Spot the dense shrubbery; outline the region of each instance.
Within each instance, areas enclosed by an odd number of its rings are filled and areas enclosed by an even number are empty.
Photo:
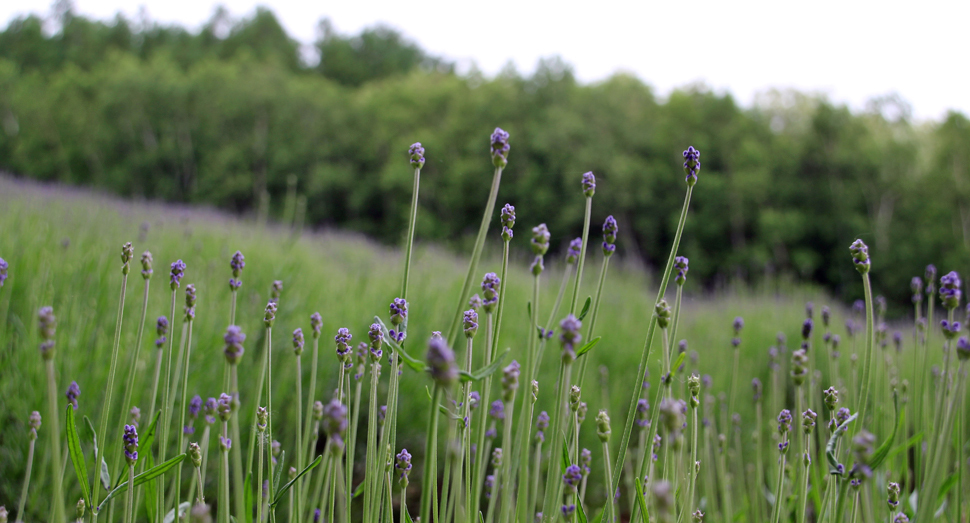
[[[663,174],[688,140],[711,155],[705,170],[707,189],[695,201],[683,251],[697,260],[694,274],[709,286],[734,278],[756,279],[766,274],[788,274],[858,295],[858,280],[842,262],[845,232],[866,238],[881,262],[881,292],[904,304],[906,283],[928,257],[954,267],[967,258],[970,233],[970,121],[955,112],[941,122],[917,125],[908,118],[905,104],[890,98],[875,101],[867,112],[854,114],[845,107],[799,93],[770,93],[749,109],[703,87],[687,87],[661,100],[640,80],[621,74],[591,85],[578,84],[565,62],[544,60],[530,77],[508,70],[492,79],[473,71],[460,76],[447,61],[430,56],[392,31],[375,28],[351,39],[325,29],[317,47],[324,56],[313,68],[301,62],[299,45],[288,37],[271,13],[262,11],[233,25],[222,12],[198,33],[116,20],[108,24],[64,14],[62,31],[47,37],[38,18],[15,20],[0,35],[0,167],[24,176],[104,187],[125,195],[212,204],[242,212],[256,209],[265,190],[275,215],[281,214],[289,176],[297,176],[297,190],[307,197],[309,223],[355,229],[387,241],[398,241],[409,206],[410,173],[401,167],[401,151],[418,138],[429,151],[422,213],[417,238],[462,242],[475,228],[481,196],[489,189],[488,165],[481,165],[482,131],[500,124],[518,137],[503,187],[502,201],[529,202],[529,212],[548,221],[555,245],[562,246],[581,231],[582,206],[565,195],[577,174],[591,169],[606,182],[602,191],[612,207],[596,209],[595,223],[611,212],[625,224],[620,248],[657,267],[671,239],[681,198],[677,181]]]

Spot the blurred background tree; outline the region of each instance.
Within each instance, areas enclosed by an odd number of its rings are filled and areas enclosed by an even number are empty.
[[[487,139],[495,125],[512,133],[512,152],[500,199],[516,205],[523,225],[548,224],[559,247],[581,233],[583,201],[578,197],[580,174],[591,169],[601,179],[592,213],[597,224],[611,213],[621,222],[620,253],[651,268],[662,264],[683,194],[680,151],[690,144],[702,150],[704,167],[681,253],[693,258],[691,284],[708,288],[778,277],[818,283],[836,293],[857,292],[858,279],[847,262],[847,245],[857,236],[869,242],[878,271],[877,288],[902,308],[908,301],[908,280],[931,261],[944,270],[970,270],[970,120],[953,112],[941,122],[914,122],[906,102],[892,95],[876,99],[858,113],[814,94],[767,90],[749,108],[703,85],[689,85],[660,98],[643,81],[622,72],[590,85],[577,82],[568,63],[555,56],[541,60],[533,74],[523,75],[510,66],[491,79],[474,69],[459,74],[454,63],[430,54],[392,28],[376,26],[351,36],[337,33],[325,18],[313,48],[291,39],[272,12],[263,8],[239,20],[220,8],[198,32],[152,22],[147,16],[99,21],[76,15],[69,2],[61,1],[46,19],[32,15],[14,20],[0,32],[0,168],[19,176],[101,188],[127,196],[214,205],[238,213],[256,213],[267,194],[270,216],[282,216],[290,176],[306,200],[309,226],[352,229],[388,243],[397,242],[409,205],[411,177],[405,154],[409,144],[420,140],[427,150],[417,238],[461,246],[474,231],[491,177]]]

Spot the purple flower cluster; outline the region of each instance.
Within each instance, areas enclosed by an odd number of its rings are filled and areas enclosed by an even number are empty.
[[[368,336],[370,340],[369,348],[370,352],[370,357],[372,362],[379,362],[382,357],[382,347],[384,336],[380,323],[375,323],[370,326],[368,333]]]
[[[408,310],[408,304],[406,300],[402,298],[395,298],[389,307],[391,324],[396,326],[402,324],[407,320]]]
[[[861,274],[868,274],[871,265],[871,261],[868,254],[868,248],[864,242],[860,239],[857,239],[851,244],[849,249],[856,269]]]
[[[636,409],[636,417],[635,422],[639,427],[644,428],[648,427],[650,425],[649,414],[649,408],[650,408],[648,400],[644,398],[639,398]]]
[[[38,313],[39,329],[40,336],[43,340],[39,347],[43,359],[49,360],[53,358],[53,351],[55,343],[56,325],[57,325],[56,318],[53,312],[53,308],[49,306],[45,306],[40,309]]]
[[[940,297],[944,307],[949,310],[955,309],[959,306],[961,299],[961,281],[959,275],[956,271],[952,271],[940,278]]]
[[[336,348],[336,353],[339,361],[340,361],[346,365],[350,362],[353,350],[350,345],[350,344],[353,337],[348,328],[343,327],[338,329],[337,335],[335,336]]]
[[[180,286],[180,282],[184,275],[184,272],[186,268],[186,264],[180,259],[171,264],[170,283],[171,290],[176,290]]]
[[[8,275],[9,264],[2,258],[0,258],[0,288],[2,288],[6,279],[7,279]]]
[[[420,142],[416,142],[410,146],[408,151],[408,155],[410,159],[410,163],[413,168],[418,169],[422,168],[425,163],[425,149]]]
[[[491,150],[493,165],[497,168],[504,168],[507,164],[507,157],[510,149],[509,140],[510,136],[508,132],[496,127],[490,138]]]
[[[242,331],[240,327],[231,324],[227,329],[224,338],[225,345],[224,348],[224,354],[227,361],[230,365],[235,365],[240,361],[245,351],[243,345],[246,339],[246,335]]]
[[[408,476],[412,466],[411,460],[412,456],[405,448],[395,456],[395,469],[398,476],[397,479],[399,488],[404,489],[408,486],[409,481]]]
[[[238,249],[231,258],[230,265],[233,276],[229,281],[230,289],[233,293],[243,284],[240,278],[242,270],[245,268],[245,257]]]
[[[550,418],[546,411],[541,411],[538,415],[536,421],[536,432],[535,439],[538,443],[544,441],[544,431],[548,429]]]
[[[572,494],[576,493],[577,488],[582,479],[582,470],[577,464],[572,464],[567,467],[563,476],[563,482],[567,493]]]
[[[697,180],[697,174],[701,166],[700,158],[700,152],[692,146],[689,146],[688,149],[683,152],[684,162],[683,166],[686,174],[686,181],[689,186],[693,186]]]
[[[612,215],[609,215],[604,222],[602,229],[603,231],[604,241],[602,246],[604,255],[608,257],[614,253],[616,248],[615,243],[618,230],[618,223]]]
[[[463,313],[463,329],[467,338],[471,339],[476,335],[478,328],[478,315],[475,309],[469,309]]]
[[[548,251],[551,235],[545,223],[542,223],[532,229],[532,233],[531,246],[534,254],[538,256],[544,255]]]
[[[571,363],[577,357],[576,350],[582,339],[580,332],[583,323],[572,314],[570,314],[560,322],[560,340],[562,347],[562,360],[566,363]]]
[[[432,378],[438,386],[446,388],[452,385],[458,378],[458,371],[455,361],[454,353],[444,340],[433,336],[429,341],[426,358],[428,366],[428,370]]]
[[[167,340],[166,335],[167,337],[169,325],[168,319],[164,316],[160,316],[157,320],[156,325],[156,332],[158,337],[155,342],[156,347],[161,348]]]
[[[494,272],[485,273],[481,286],[483,298],[483,308],[486,313],[490,313],[494,311],[498,303],[501,280]]]
[[[519,386],[520,369],[520,365],[516,360],[512,360],[509,365],[503,369],[503,374],[501,383],[503,392],[503,399],[510,402],[513,398],[515,393]]]
[[[960,337],[956,345],[956,352],[959,360],[964,361],[970,359],[970,343],[966,337]]]
[[[298,328],[293,331],[292,339],[294,354],[299,357],[303,351],[305,343],[303,332],[301,328]]]
[[[583,243],[582,238],[577,237],[573,240],[570,243],[567,250],[566,259],[567,264],[573,264],[577,262],[581,253]]]
[[[132,425],[125,425],[123,437],[124,443],[124,452],[126,460],[129,465],[134,465],[138,459],[138,436],[136,427]]]
[[[582,184],[584,195],[588,198],[592,197],[595,193],[596,183],[595,175],[590,171],[583,174],[582,177]]]
[[[515,223],[515,208],[510,204],[506,203],[501,210],[500,216],[501,222],[503,226],[502,235],[503,240],[507,242],[513,238],[513,234],[512,230]]]
[[[677,256],[674,260],[674,268],[677,272],[675,279],[675,283],[682,286],[686,281],[686,276],[689,270],[689,258],[682,256]]]
[[[74,410],[77,410],[78,406],[77,398],[81,395],[81,391],[76,381],[72,381],[68,387],[65,395],[68,402],[73,406]]]
[[[143,279],[148,280],[152,277],[153,273],[153,259],[152,255],[149,251],[145,251],[141,257],[141,263],[143,268],[141,272]],[[0,286],[2,286],[2,278],[0,278]]]

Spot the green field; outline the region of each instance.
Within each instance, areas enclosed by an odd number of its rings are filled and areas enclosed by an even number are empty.
[[[349,327],[359,342],[376,314],[387,319],[389,302],[398,294],[403,266],[400,251],[375,244],[364,237],[336,231],[306,232],[295,237],[288,228],[263,226],[213,210],[124,201],[89,192],[34,185],[0,177],[0,256],[10,264],[9,277],[0,292],[0,504],[12,509],[20,495],[27,444],[26,416],[34,409],[46,414],[45,373],[38,349],[37,310],[51,304],[58,319],[56,363],[59,393],[74,379],[81,387],[78,415],[99,419],[111,348],[121,276],[119,256],[123,242],[130,241],[136,246],[124,314],[119,375],[124,378],[130,356],[138,358],[134,403],[147,410],[154,362],[154,319],[169,309],[168,264],[180,258],[188,265],[183,284],[195,283],[199,294],[188,393],[218,397],[224,366],[222,335],[229,321],[229,259],[238,248],[247,256],[236,321],[248,335],[243,363],[239,366],[245,428],[250,424],[247,385],[255,382],[263,344],[262,312],[273,280],[283,280],[284,288],[274,331],[274,432],[285,449],[293,446],[295,359],[290,349],[291,331],[299,326],[309,333],[309,316],[316,310],[323,315],[318,399],[326,400],[337,383],[333,336],[339,327]],[[844,328],[846,309],[815,290],[776,282],[757,289],[729,288],[713,294],[702,292],[688,280],[678,336],[699,356],[696,366],[688,359],[686,368],[713,377],[712,396],[727,392],[732,381],[732,319],[743,316],[738,405],[744,455],[751,456],[750,432],[756,426],[749,382],[755,377],[770,385],[768,349],[781,331],[796,348],[807,301],[815,302],[816,346],[821,347],[820,307],[833,306],[832,331],[842,336],[842,376],[847,375],[853,346]],[[590,413],[583,430],[583,446],[599,449],[592,418],[600,408],[608,407],[613,420],[614,448],[622,430],[628,400],[652,310],[654,271],[627,259],[612,260],[596,331],[602,340],[587,357],[609,372],[604,382],[592,371],[583,386]],[[467,263],[465,258],[417,239],[411,282],[409,329],[412,354],[423,355],[423,342],[433,330],[447,330]],[[531,283],[526,254],[532,220],[521,206],[500,346],[512,348],[513,357],[525,351]],[[416,455],[412,491],[418,491],[429,399],[429,379],[404,368],[398,444]],[[46,419],[39,436],[27,521],[47,520],[49,472],[46,441],[51,437]],[[142,294],[137,257],[143,250],[151,250],[155,261],[144,346],[134,347]],[[558,343],[550,343],[542,364],[538,410],[552,408],[558,362]],[[540,304],[540,318],[547,316],[562,277],[563,253],[548,254]],[[904,379],[911,374],[912,330],[905,329],[902,356],[889,349],[882,351]],[[588,252],[580,303],[593,292],[603,256],[597,247]],[[501,263],[499,234],[494,222],[479,272],[499,271]],[[877,420],[890,420],[889,382],[878,364]],[[587,499],[593,507],[600,507],[605,495],[600,465],[594,465]],[[69,501],[80,494],[69,464],[65,482]],[[655,349],[650,358],[652,404],[660,352]],[[790,394],[767,398],[768,406],[783,405],[795,409]],[[790,361],[783,352],[778,376],[786,383]],[[891,420],[869,428],[882,440]],[[303,379],[308,381],[310,342],[308,338]],[[767,413],[762,424],[772,432],[774,413]],[[824,353],[818,353],[818,368],[828,373]],[[114,413],[109,438],[123,421]],[[120,402],[124,379],[118,379],[115,399]],[[827,376],[814,386],[816,393],[829,385]],[[215,472],[206,486],[215,498]],[[593,228],[591,245],[599,245],[598,227]],[[674,385],[674,396],[683,397],[682,385]],[[723,431],[722,419],[712,420]]]

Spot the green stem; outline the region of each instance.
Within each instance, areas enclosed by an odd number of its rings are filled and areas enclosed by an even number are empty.
[[[558,462],[563,450],[563,422],[568,410],[567,404],[571,378],[572,362],[564,359],[561,366],[557,392],[556,414],[553,423],[553,430],[549,433],[552,440],[552,445],[550,457],[550,465],[547,472],[545,497],[543,505],[543,523],[555,521],[559,513],[557,502],[561,500],[562,482],[558,480],[561,472],[554,464]]]
[[[473,493],[473,507],[478,508],[481,504],[482,485],[485,477],[486,463],[485,434],[488,421],[488,413],[490,406],[490,396],[492,381],[486,378],[480,397],[478,423],[473,427],[476,431],[477,444],[476,449],[476,458],[474,462],[473,477],[474,484]],[[492,361],[493,354],[490,349],[492,345],[492,335],[493,313],[486,313],[485,348],[483,367],[487,367]]]
[[[594,296],[590,312],[590,319],[587,326],[586,340],[588,341],[593,339],[594,330],[601,301],[602,293],[609,263],[611,256],[604,256],[598,281],[597,290]],[[579,373],[577,383],[582,387],[584,383],[586,372],[590,359],[588,356],[582,358],[579,368]],[[605,403],[604,408],[609,407]]]
[[[267,441],[273,442],[272,426],[273,407],[272,398],[272,327],[267,325],[266,330],[266,389],[267,401],[266,405],[267,413]],[[274,478],[274,466],[271,454],[272,450],[272,444],[267,449],[268,469],[270,478]],[[270,499],[275,498],[275,487],[270,489]],[[260,404],[257,401],[256,405]]]
[[[872,361],[874,328],[873,327],[873,303],[869,273],[862,274],[865,295],[866,309],[866,350],[864,358],[862,382],[859,384],[860,390],[859,395],[860,401],[858,409],[860,413],[858,425],[860,431],[865,424],[865,418],[868,402],[870,386],[870,377]]]
[[[232,461],[232,467],[234,486],[234,498],[236,512],[242,515],[245,511],[245,495],[242,462],[242,452],[241,445],[235,445],[229,451]],[[233,441],[241,442],[240,429],[240,418],[241,406],[238,382],[238,365],[234,363],[229,367],[229,393],[232,398],[232,406],[233,414],[230,420],[230,429]]]
[[[144,287],[141,320],[138,326],[136,341],[134,348],[130,354],[130,359],[128,369],[128,377],[122,404],[122,408],[127,410],[134,406],[132,403],[132,398],[137,365],[142,345],[144,329],[146,321],[149,293],[150,279],[144,279]],[[122,453],[114,453],[112,460],[112,466],[110,470],[115,471],[119,470]],[[148,413],[150,417],[154,416],[154,408]]]
[[[457,335],[463,312],[470,292],[473,279],[475,275],[493,212],[501,179],[502,167],[496,167],[494,173],[489,197],[476,240],[473,252],[459,298],[457,309],[453,316],[447,339],[449,346],[453,345]]]
[[[104,400],[100,418],[98,437],[99,444],[95,454],[95,470],[100,470],[100,465],[104,458],[105,450],[107,446],[106,435],[110,417],[112,402],[120,345],[120,340],[123,321],[123,316],[128,274],[123,273],[118,309],[107,384],[104,394]],[[98,481],[95,481],[95,486],[92,490],[92,506],[97,508],[100,497],[100,490],[97,486]],[[96,523],[98,515],[96,511],[92,511],[92,520]]]
[[[132,523],[135,521],[134,512],[134,497],[135,487],[130,487],[128,491],[125,513],[125,523]],[[129,465],[129,483],[133,483],[135,475],[134,463]]]
[[[504,241],[503,256],[500,285],[499,299],[495,314],[496,318],[494,329],[491,339],[490,354],[494,355],[498,354],[497,348],[499,344],[499,337],[501,330],[502,321],[508,286],[507,278],[509,257],[509,241]],[[493,376],[488,376],[487,380],[491,382]]]
[[[786,460],[786,456],[783,452],[781,456],[778,469],[778,476],[776,484],[776,489],[774,505],[774,510],[772,518],[772,523],[778,523],[781,518],[781,506],[783,505],[783,501],[782,497],[784,492],[784,472]],[[786,433],[784,440],[787,441],[787,435]]]
[[[420,522],[431,522],[431,515],[432,496],[437,484],[437,440],[439,411],[438,406],[441,400],[442,388],[435,382],[430,409],[429,423],[426,431],[425,468],[423,476],[420,511]]]
[[[539,490],[541,471],[542,445],[542,441],[536,442],[536,447],[534,459],[534,468],[532,472],[532,488],[527,501],[528,516],[532,517],[532,514],[535,510],[535,504],[538,500],[539,496]],[[529,521],[527,519],[523,521]]]
[[[305,411],[305,423],[303,435],[303,440],[306,444],[304,455],[308,461],[312,460],[315,441],[311,443],[311,426],[314,422],[312,414],[313,405],[315,400],[316,385],[318,368],[318,358],[319,336],[314,334],[313,339],[313,347],[311,361],[311,370],[310,383],[307,398],[307,403]]]
[[[267,328],[266,335],[266,343],[265,347],[266,353],[263,359],[259,375],[257,389],[257,396],[253,406],[252,423],[248,447],[248,455],[246,471],[247,475],[252,473],[254,453],[256,446],[257,433],[256,424],[256,412],[258,408],[262,403],[264,386],[270,357],[269,352],[270,343],[269,336],[271,331]]]
[[[190,319],[187,323],[188,336],[186,341],[184,367],[182,382],[182,392],[180,402],[180,411],[181,411],[177,441],[177,453],[185,452],[185,436],[184,432],[187,403],[187,384],[189,372],[189,366],[191,354],[192,332],[194,322]],[[175,471],[175,506],[177,511],[180,504],[181,484],[181,474],[182,466],[178,465]]]
[[[301,354],[296,354],[296,389],[297,409],[296,407],[297,418],[296,431],[297,463],[296,467],[297,471],[301,471],[305,465],[304,458],[303,435],[300,429],[303,425],[302,414],[302,377]],[[302,517],[304,513],[304,500],[302,494],[302,485],[303,481],[302,477],[293,488],[296,492],[296,505],[298,517]]]
[[[575,314],[579,298],[579,292],[583,273],[590,223],[591,215],[592,197],[587,195],[586,199],[584,223],[580,255],[577,264],[577,269],[574,286],[574,291],[570,308],[570,314]]]
[[[229,486],[229,450],[224,448],[221,450],[222,458],[222,474],[221,478],[223,483],[222,492],[222,503],[220,507],[220,511],[223,516],[223,523],[230,523],[231,519],[230,511]],[[228,422],[223,422],[223,433],[225,438],[229,438]]]
[[[406,242],[405,255],[405,261],[401,297],[406,300],[408,288],[412,251],[416,220],[418,202],[420,179],[420,168],[416,168],[414,172],[414,176],[411,207],[409,215],[409,223]]]
[[[688,186],[685,197],[674,240],[662,278],[655,303],[660,301],[663,297],[668,283],[674,258],[678,250],[680,241],[687,216],[693,186]],[[629,404],[625,424],[618,451],[618,456],[615,463],[620,464],[624,462],[632,431],[637,404],[640,397],[641,388],[638,382],[634,388]],[[638,368],[638,378],[643,376],[648,360],[657,323],[655,316],[651,316],[645,341]],[[619,483],[622,466],[617,466],[613,476],[608,485],[608,492],[614,492]]]
[[[613,492],[607,492],[605,501],[606,507],[607,521],[612,523],[612,522],[616,521],[615,510],[615,500]],[[602,441],[603,451],[604,471],[605,473],[604,478],[608,478],[612,477],[609,443],[608,441]]]
[[[377,480],[377,443],[377,395],[380,367],[379,363],[373,362],[371,366],[371,378],[369,402],[368,432],[367,432],[364,498],[364,521],[375,521],[378,508],[374,506],[376,494],[374,490],[378,487]],[[375,502],[380,504],[379,499]]]
[[[174,332],[177,291],[173,288],[172,293],[170,316],[169,348],[166,360],[165,377],[165,385],[163,389],[161,397],[163,402],[161,406],[162,415],[161,416],[162,424],[160,428],[160,438],[158,442],[159,454],[159,462],[164,462],[166,453],[166,445],[168,434],[168,423],[165,422],[170,414],[170,405],[168,401],[171,385],[171,380],[172,362],[174,350]],[[156,482],[157,504],[155,513],[157,522],[163,517],[164,487],[164,482],[160,480]]]
[[[18,508],[15,521],[21,522],[26,521],[24,512],[28,495],[28,490],[31,474],[36,440],[36,436],[31,435],[28,452],[25,475],[20,499],[18,504]]]
[[[503,444],[509,452],[505,457],[502,464],[502,484],[504,488],[496,492],[496,497],[500,491],[502,495],[501,515],[500,523],[507,523],[512,513],[513,499],[512,495],[514,484],[513,486],[512,465],[511,454],[512,430],[515,393],[513,389],[512,396],[505,403],[506,416],[503,422]]]
[[[532,421],[534,410],[534,402],[531,398],[531,393],[521,394],[522,402],[518,430],[516,439],[517,443],[514,447],[512,454],[512,461],[519,464],[517,491],[517,504],[516,521],[525,521],[530,508],[527,504],[529,493],[529,459],[522,459],[523,452],[527,454],[531,437]],[[536,365],[536,342],[538,337],[534,326],[537,326],[540,282],[540,273],[533,276],[533,294],[529,333],[527,341],[526,363],[524,376],[529,377],[533,375],[533,370]],[[509,485],[514,484],[516,476],[513,476]],[[503,523],[508,519],[503,511]],[[527,382],[524,386],[531,387],[531,382]]]
[[[54,522],[66,522],[63,488],[63,472],[61,460],[59,417],[60,413],[57,406],[57,397],[58,397],[53,359],[46,359],[46,365],[48,384],[48,395],[49,417],[51,427],[50,434],[50,459],[53,481],[53,504]]]

